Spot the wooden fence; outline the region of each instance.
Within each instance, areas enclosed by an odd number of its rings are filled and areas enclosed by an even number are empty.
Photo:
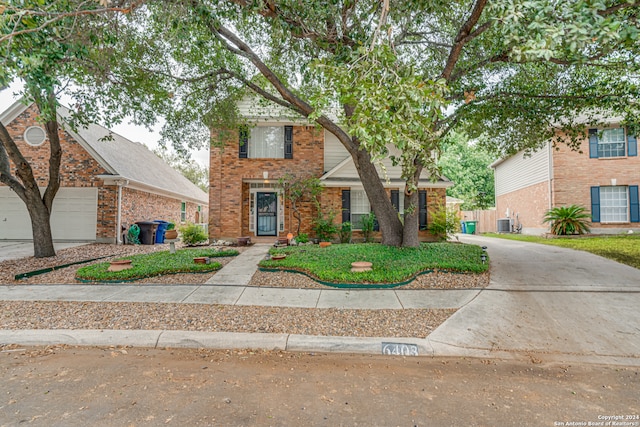
[[[476,233],[497,232],[496,211],[494,208],[489,210],[461,211],[462,220],[467,221],[473,220],[478,222],[476,226]]]

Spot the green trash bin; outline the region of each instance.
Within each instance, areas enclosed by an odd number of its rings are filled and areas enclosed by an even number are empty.
[[[476,230],[476,225],[478,221],[466,221],[466,234],[475,234]]]

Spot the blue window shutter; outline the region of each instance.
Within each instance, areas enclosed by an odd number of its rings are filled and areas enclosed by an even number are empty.
[[[350,222],[350,190],[342,190],[342,222]]]
[[[390,193],[391,201],[391,202],[397,213],[398,211],[399,213],[399,190],[391,190],[391,195]]]
[[[630,222],[640,222],[640,213],[639,192],[638,185],[628,186],[629,193],[630,207]]]
[[[598,130],[596,129],[589,129],[589,154],[590,158],[598,158]]]
[[[242,127],[239,131],[239,158],[248,158],[248,149],[249,129],[246,127]]]
[[[284,156],[285,159],[293,159],[293,126],[286,126],[284,127],[285,131],[285,136],[284,145],[285,149]]]
[[[627,136],[628,154],[629,157],[635,156],[639,155],[637,153],[637,140],[636,136],[629,133]]]
[[[600,203],[599,186],[594,186],[596,187],[591,187],[591,210],[592,222],[597,223],[595,222],[600,222]]]
[[[426,190],[419,190],[418,197],[419,195],[419,229],[426,229],[427,225],[427,194]]]

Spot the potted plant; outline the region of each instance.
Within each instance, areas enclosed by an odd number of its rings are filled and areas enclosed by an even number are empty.
[[[178,235],[178,233],[176,229],[175,228],[175,223],[173,222],[168,222],[167,227],[165,233],[165,239],[170,240],[177,239]]]

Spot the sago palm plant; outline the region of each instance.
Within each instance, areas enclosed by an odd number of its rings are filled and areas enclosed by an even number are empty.
[[[556,235],[567,235],[588,233],[590,229],[587,223],[591,217],[584,207],[577,205],[555,207],[549,210],[548,210],[544,217],[544,222],[551,224],[551,232]]]

